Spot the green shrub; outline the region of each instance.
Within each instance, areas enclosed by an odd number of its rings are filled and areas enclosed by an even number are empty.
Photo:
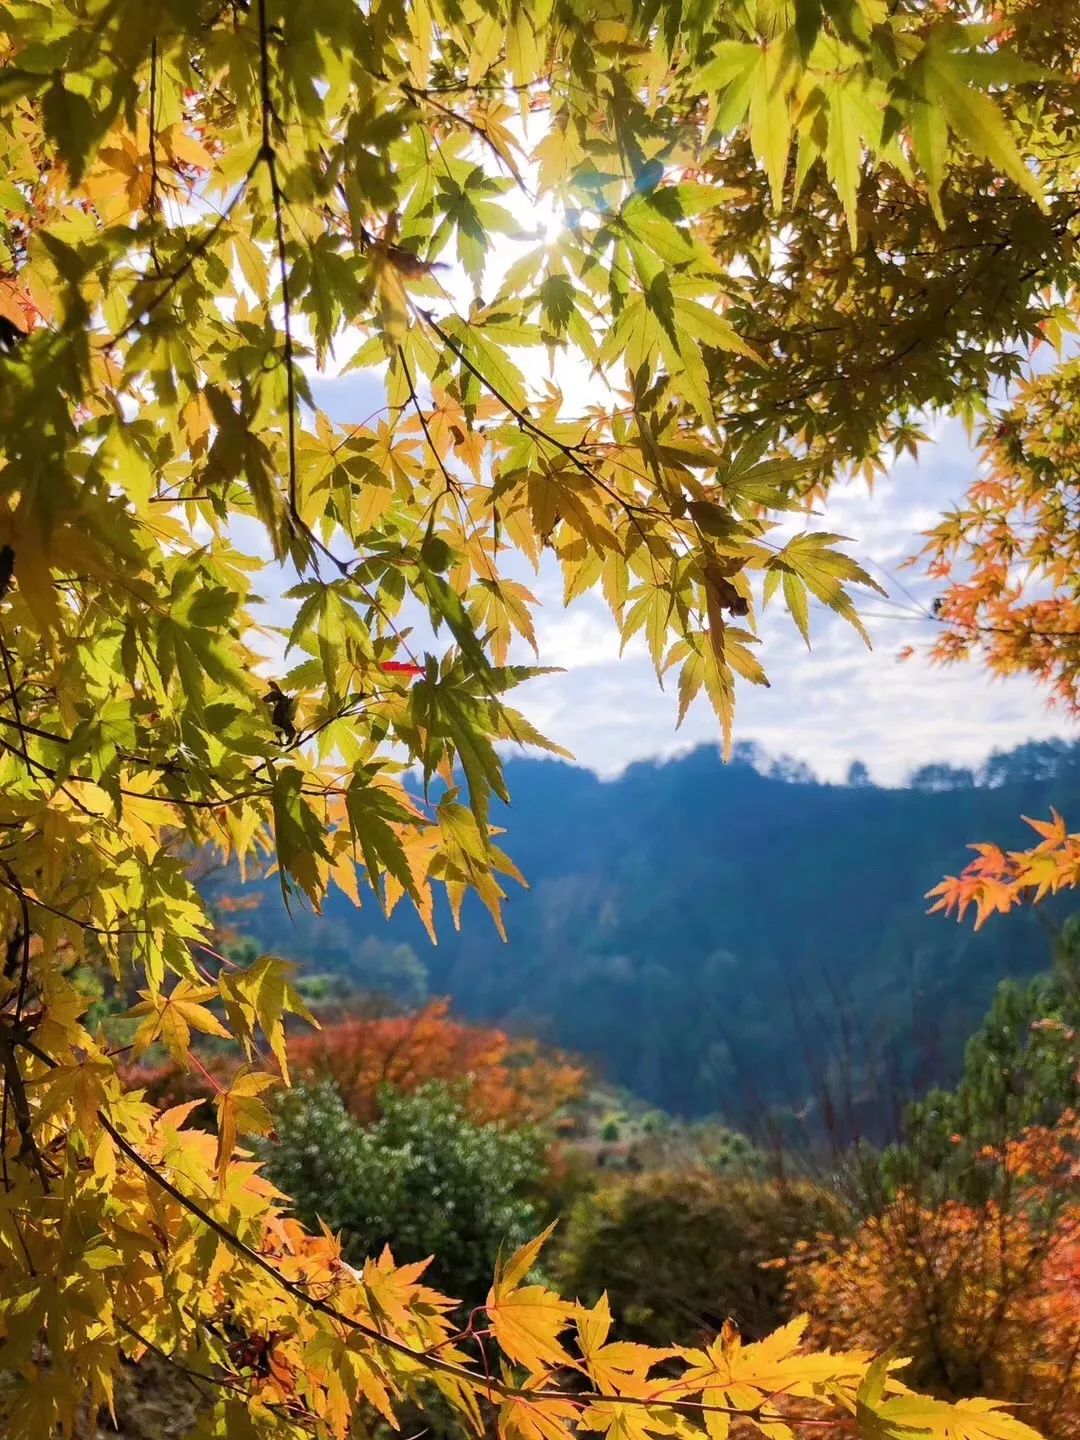
[[[279,1099],[276,1118],[277,1143],[264,1150],[268,1178],[293,1199],[298,1217],[310,1227],[319,1219],[343,1234],[345,1257],[356,1265],[388,1243],[399,1262],[435,1256],[429,1276],[439,1288],[472,1306],[485,1300],[498,1251],[515,1248],[541,1228],[536,1203],[544,1171],[544,1148],[539,1136],[528,1130],[511,1130],[470,1118],[444,1086],[429,1085],[408,1095],[386,1090],[381,1098],[379,1119],[365,1129],[348,1114],[332,1082],[296,1086]]]
[[[866,1209],[873,1211],[892,1201],[900,1190],[910,1190],[931,1204],[953,1198],[980,1205],[987,1200],[999,1176],[996,1168],[985,1164],[984,1151],[1020,1134],[1029,1126],[1053,1125],[1063,1113],[1080,1105],[1080,1076],[1077,1072],[1075,1035],[1080,1025],[1080,916],[1068,919],[1055,941],[1053,969],[1028,981],[1005,980],[999,985],[989,1011],[966,1044],[962,1074],[953,1089],[934,1089],[906,1109],[903,1141],[886,1149],[870,1178],[875,1187],[860,1194]]]
[[[719,1125],[704,1125],[698,1128],[698,1143],[702,1164],[714,1174],[728,1176],[762,1176],[769,1162],[767,1156],[743,1133]]]
[[[784,1269],[763,1267],[763,1263],[787,1258],[796,1242],[843,1225],[845,1211],[832,1193],[804,1182],[780,1183],[684,1170],[653,1172],[619,1179],[585,1197],[575,1206],[553,1264],[562,1291],[592,1304],[606,1289],[620,1333],[651,1343],[688,1343],[732,1317],[747,1337],[758,1338],[786,1320]]]

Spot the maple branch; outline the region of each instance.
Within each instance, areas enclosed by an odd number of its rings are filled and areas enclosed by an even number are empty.
[[[476,1392],[493,1392],[504,1399],[558,1400],[582,1407],[597,1404],[666,1409],[684,1413],[717,1413],[752,1420],[774,1422],[782,1417],[765,1409],[781,1390],[750,1407],[716,1405],[687,1399],[607,1394],[593,1390],[570,1392],[553,1388],[532,1388],[512,1385],[491,1375],[479,1331],[471,1331],[482,1352],[485,1375],[438,1357],[435,1349],[419,1350],[351,1316],[326,1300],[311,1294],[303,1284],[287,1278],[263,1255],[174,1184],[166,1175],[125,1138],[102,1107],[95,1107],[96,1118],[123,1154],[148,1178],[246,1260],[271,1277],[282,1290],[311,1309],[342,1325],[347,1329],[414,1362],[454,1378]],[[0,1036],[11,1056],[18,1045],[50,1069],[56,1069],[59,1062],[38,1047],[24,1032],[14,1032],[10,1038]],[[797,1424],[836,1426],[836,1419],[798,1417]]]
[[[290,280],[284,223],[285,201],[279,177],[276,152],[271,136],[271,118],[274,113],[271,95],[268,30],[266,16],[266,0],[257,0],[260,64],[261,145],[255,163],[264,163],[269,179],[274,216],[275,242],[282,296],[283,362],[286,376],[288,512],[291,525],[314,548],[331,561],[342,575],[349,575],[348,562],[340,560],[318,538],[300,515],[298,503],[298,466],[296,424],[297,402]]]
[[[124,1137],[101,1107],[96,1110],[97,1119],[124,1155],[144,1174],[234,1250],[269,1276],[286,1292],[312,1309],[372,1341],[425,1366],[449,1375],[476,1389],[491,1388],[504,1398],[560,1399],[583,1405],[591,1403],[614,1403],[720,1413],[748,1418],[760,1415],[762,1407],[737,1407],[706,1405],[687,1400],[605,1395],[598,1392],[577,1392],[571,1395],[559,1390],[539,1390],[513,1386],[489,1376],[483,1378],[467,1368],[442,1359],[431,1350],[419,1350],[347,1314],[325,1300],[310,1294],[304,1286],[287,1278],[262,1254],[254,1249],[178,1187]],[[26,1037],[20,1037],[17,1043],[51,1069],[58,1063]]]
[[[399,87],[404,95],[414,102],[421,101],[429,105],[446,118],[467,128],[490,150],[499,165],[509,171],[521,192],[535,204],[537,196],[526,185],[519,171],[507,155],[501,151],[486,128],[478,122],[435,99],[432,90],[415,87],[403,80]]]
[[[68,782],[73,781],[97,784],[85,777],[75,776],[68,777],[67,782],[61,780],[58,771],[32,758],[24,750],[17,750],[0,739],[0,748],[23,759],[31,775],[35,770],[48,778],[56,781],[59,789],[83,815],[89,818],[96,818],[93,814],[68,788]]]
[[[19,1159],[29,1159],[46,1196],[51,1193],[43,1158],[34,1137],[32,1117],[22,1075],[19,1069],[15,1053],[15,1044],[28,1045],[28,1040],[17,1027],[6,1025],[0,1027],[0,1059],[4,1074],[4,1121],[9,1098],[21,1142]]]
[[[1012,626],[987,625],[970,622],[943,614],[924,617],[937,623],[944,628],[955,630],[960,636],[990,634],[998,634],[1016,638],[1043,639],[1047,640],[1080,638],[1080,629],[1043,630],[1030,628],[1020,619]]]
[[[123,340],[159,308],[202,256],[206,253],[215,238],[231,217],[232,213],[245,194],[249,183],[261,160],[261,155],[257,154],[238,184],[235,192],[210,226],[189,249],[179,265],[169,274],[161,291],[149,302],[134,312],[116,334],[111,337],[104,348],[108,351]]]
[[[155,271],[160,277],[161,266],[157,248],[156,221],[160,180],[158,167],[157,144],[157,97],[159,61],[157,36],[155,34],[151,46],[148,107],[148,153],[150,172],[150,184],[147,202],[147,218],[150,229],[150,252]]]
[[[288,1294],[325,1316],[413,1361],[419,1361],[471,1384],[476,1384],[476,1377],[467,1369],[428,1355],[358,1320],[318,1297],[310,1295],[304,1286],[285,1277],[265,1256],[248,1245],[236,1234],[175,1185],[122,1135],[105,1112],[99,1108],[96,1113],[99,1121],[123,1154],[142,1172],[235,1251],[272,1278]],[[44,1063],[55,1066],[55,1062],[30,1042],[23,1041],[23,1046]]]
[[[3,1181],[5,1196],[11,1192],[11,1182],[7,1154],[9,1086],[6,1064],[2,1076],[2,1088],[0,1088],[0,1175]],[[19,1243],[26,1261],[28,1273],[33,1277],[37,1272],[16,1209],[12,1207],[10,1213]]]
[[[598,1391],[566,1391],[555,1388],[529,1388],[499,1380],[491,1375],[480,1332],[475,1331],[471,1316],[467,1330],[480,1346],[483,1375],[434,1354],[438,1346],[422,1351],[348,1314],[283,1274],[267,1259],[181,1189],[148,1159],[115,1126],[104,1107],[95,1107],[96,1118],[114,1144],[142,1173],[234,1251],[270,1277],[288,1295],[347,1329],[424,1367],[442,1372],[475,1392],[485,1392],[493,1405],[492,1391],[505,1400],[558,1400],[584,1408],[591,1404],[620,1405],[671,1410],[680,1413],[716,1413],[762,1421],[779,1421],[780,1415],[765,1409],[782,1391],[765,1397],[752,1407],[706,1404],[693,1400],[642,1395],[604,1394]],[[14,1063],[14,1048],[21,1047],[52,1071],[59,1063],[32,1041],[24,1028],[0,1037],[6,1056],[6,1072],[16,1071],[27,1127],[31,1121],[21,1078]],[[161,1352],[122,1318],[117,1325],[172,1363],[174,1358]],[[812,1417],[798,1417],[795,1423],[834,1427],[838,1421]],[[48,1181],[35,1147],[35,1157],[42,1183],[48,1192]],[[23,1121],[16,1101],[16,1116],[22,1130]],[[219,1382],[209,1375],[202,1375],[204,1382]]]
[[[120,1329],[190,1381],[205,1400],[212,1392],[203,1388],[203,1382],[232,1390],[237,1388],[230,1377],[214,1376],[188,1366],[147,1338],[129,1322],[122,1317],[116,1316],[116,1323]]]
[[[122,1330],[190,1382],[204,1400],[211,1398],[213,1391],[205,1389],[204,1385],[211,1385],[242,1397],[247,1393],[239,1375],[213,1375],[187,1365],[149,1339],[122,1317],[117,1317],[116,1323]],[[283,1406],[263,1401],[267,1409],[274,1412],[301,1433],[310,1434],[310,1428],[285,1410]]]
[[[396,693],[392,690],[379,690],[362,694],[357,698],[349,701],[338,710],[317,724],[310,727],[305,731],[297,733],[296,737],[284,747],[286,753],[293,751],[308,743],[333,724],[342,719],[350,719],[361,714],[371,703],[383,700]],[[252,769],[251,775],[256,775],[266,768],[269,762],[263,760]],[[414,659],[411,651],[405,642],[401,642],[406,652]]]
[[[284,202],[278,174],[276,153],[271,137],[270,123],[272,112],[266,8],[266,0],[257,0],[260,59],[260,98],[262,138],[258,159],[265,164],[270,184],[275,221],[275,237],[282,295],[284,340],[283,361],[286,370],[288,443],[288,488],[290,513],[294,519],[299,519],[297,504],[297,465],[295,423],[296,402],[289,274],[284,227]]]
[[[490,394],[501,403],[518,422],[537,438],[558,450],[588,479],[602,490],[623,509],[645,541],[645,536],[636,518],[637,514],[653,515],[650,507],[635,503],[613,489],[588,465],[580,458],[577,447],[571,446],[551,435],[533,421],[526,412],[514,404],[489,378],[484,375],[463,350],[435,319],[431,313],[412,306],[410,301],[410,306]]]
[[[14,1012],[9,1021],[14,1031],[19,1031],[22,1025],[22,1014],[29,982],[31,925],[26,891],[11,868],[5,861],[0,863],[10,882],[9,888],[16,894],[20,904],[21,918],[8,942],[3,975],[10,978],[18,968],[19,978]],[[9,1043],[0,1038],[0,1044],[4,1045],[4,1065],[2,1107],[0,1123],[0,1153],[2,1157],[5,1192],[10,1190],[6,1150],[7,1138],[8,1103],[10,1098],[23,1142],[23,1150],[32,1153],[46,1194],[48,1189],[40,1155],[36,1149],[28,1123],[29,1114],[21,1077],[16,1068],[12,1071],[8,1064],[15,1065]],[[34,1274],[33,1264],[16,1217],[15,1223],[30,1270]]]
[[[403,348],[400,344],[396,348],[408,391],[409,397],[420,424],[429,449],[443,476],[446,489],[445,493],[452,494],[457,493],[458,483],[448,470],[441,453],[435,444],[426,418],[420,404]],[[434,523],[434,509],[428,528]]]
[[[6,677],[15,718],[13,723],[18,730],[22,756],[28,771],[32,765],[27,746],[26,732],[23,722],[18,692],[14,679],[10,653],[5,640],[0,634],[0,652]]]
[[[136,927],[110,928],[96,926],[92,923],[81,919],[28,893],[16,884],[0,879],[0,886],[18,895],[28,904],[37,906],[60,919],[76,925],[85,932],[112,938],[131,935],[145,935],[151,933],[148,929]]]
[[[22,920],[16,931],[20,943],[21,955],[19,966],[19,981],[14,1015],[16,1025],[21,1022],[29,979],[31,926],[28,899],[25,889],[12,868],[5,860],[0,863],[9,881],[9,887],[17,896],[20,905]]]
[[[62,736],[53,732],[40,729],[23,721],[15,720],[0,714],[0,724],[19,730],[20,736],[29,735],[55,743],[65,745],[70,743],[70,737]],[[30,763],[28,757],[24,757]]]
[[[638,504],[621,495],[580,458],[581,445],[571,446],[551,435],[533,421],[526,412],[518,407],[489,379],[480,370],[434,318],[431,312],[422,310],[409,301],[410,309],[426,323],[487,391],[502,404],[517,421],[519,426],[527,429],[540,440],[552,446],[562,453],[581,474],[600,489],[621,508],[640,538],[655,576],[657,561],[639,516],[644,515],[652,517],[658,514],[652,507]]]
[[[195,798],[158,792],[141,792],[122,786],[117,787],[118,793],[129,798],[198,810],[217,810],[246,800],[270,798],[273,792],[271,784],[210,798]],[[177,762],[118,752],[125,759],[173,774],[188,773],[186,767]],[[94,815],[66,787],[71,784],[98,785],[92,777],[71,773],[59,787],[85,816]],[[27,765],[49,779],[60,782],[60,771],[31,757],[26,757]],[[329,795],[346,793],[342,788],[329,784],[325,786],[304,786],[301,793],[324,798]],[[286,754],[341,716],[336,714],[305,736],[300,736],[283,749]],[[30,729],[27,733],[36,733],[57,743],[68,744],[70,739]],[[248,772],[253,778],[267,766],[265,760]],[[22,754],[0,739],[0,748],[18,756]],[[0,715],[0,723],[13,723]]]
[[[19,956],[22,948],[21,933],[21,926],[16,924],[12,934],[6,942],[6,953],[2,973],[5,979],[11,979],[15,974],[19,965]]]

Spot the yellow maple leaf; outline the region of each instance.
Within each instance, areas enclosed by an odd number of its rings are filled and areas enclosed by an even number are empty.
[[[759,1342],[744,1345],[735,1325],[726,1323],[716,1340],[704,1350],[682,1350],[690,1366],[679,1382],[678,1389],[700,1390],[706,1407],[706,1427],[713,1440],[725,1440],[732,1416],[724,1411],[745,1412],[764,1433],[774,1437],[788,1436],[791,1431],[775,1407],[763,1408],[778,1397],[819,1398],[842,1390],[854,1393],[873,1358],[868,1351],[797,1353],[807,1322],[807,1316],[799,1316]]]
[[[586,1409],[579,1422],[579,1429],[601,1431],[611,1440],[649,1440],[652,1436],[673,1434],[683,1427],[679,1413],[658,1403],[655,1407],[640,1404],[626,1403],[613,1399],[593,1403]]]
[[[613,1321],[606,1291],[594,1307],[577,1306],[578,1343],[588,1374],[599,1391],[614,1394],[626,1391],[628,1380],[644,1381],[651,1366],[675,1353],[670,1349],[661,1349],[625,1341],[606,1342]]]
[[[528,1386],[504,1399],[499,1411],[499,1432],[513,1440],[570,1440],[573,1426],[577,1419],[579,1407],[569,1397],[558,1399],[547,1396],[534,1398],[528,1394]],[[534,1383],[538,1388],[544,1384],[545,1377],[534,1377]]]
[[[1064,845],[1069,838],[1065,821],[1055,808],[1051,807],[1051,820],[1048,822],[1036,820],[1026,815],[1021,818],[1042,837],[1042,843],[1037,847],[1039,851],[1058,848]]]
[[[218,980],[218,988],[231,1024],[250,1055],[256,1029],[261,1028],[287,1085],[289,1076],[284,1026],[284,1014],[293,1013],[317,1026],[317,1022],[287,978],[296,967],[290,963],[272,955],[262,955],[245,971],[237,973],[222,972]]]
[[[152,792],[160,781],[156,772],[146,772],[134,777],[125,777],[125,792],[122,798],[122,826],[141,853],[149,859],[161,848],[163,831],[175,821],[175,811],[169,803],[153,797]]]
[[[57,1066],[48,1072],[41,1107],[38,1118],[44,1120],[68,1104],[72,1106],[77,1123],[91,1141],[95,1139],[99,1128],[98,1111],[107,1105],[118,1089],[115,1067],[96,1045],[87,1046],[85,1058],[75,1063]]]
[[[219,1186],[223,1184],[226,1170],[240,1133],[268,1135],[273,1133],[273,1119],[265,1104],[259,1097],[262,1092],[278,1083],[275,1076],[264,1072],[250,1071],[235,1077],[229,1087],[217,1096],[218,1126],[218,1143],[215,1169]]]
[[[864,1403],[860,1410],[859,1433],[869,1440],[907,1440],[916,1435],[934,1436],[939,1440],[1040,1440],[1037,1432],[994,1401],[975,1398],[947,1402],[923,1395],[907,1393],[868,1406]]]
[[[420,1278],[431,1262],[431,1257],[398,1266],[388,1246],[384,1246],[379,1256],[366,1262],[362,1274],[361,1289],[373,1318],[388,1325],[400,1334],[409,1331],[415,1320],[413,1308],[419,1295],[431,1296],[435,1294],[420,1283]]]
[[[554,1222],[542,1234],[518,1249],[505,1264],[499,1264],[485,1307],[493,1333],[500,1347],[510,1360],[525,1366],[531,1374],[553,1366],[572,1364],[571,1358],[557,1337],[569,1322],[573,1307],[542,1285],[521,1286],[532,1268],[542,1247],[554,1229]]]
[[[206,1001],[218,998],[218,989],[212,986],[196,986],[186,980],[180,980],[168,996],[141,991],[144,999],[127,1013],[132,1017],[146,1016],[133,1038],[133,1053],[137,1056],[159,1040],[177,1063],[186,1069],[192,1029],[229,1040],[230,1033],[205,1005]]]

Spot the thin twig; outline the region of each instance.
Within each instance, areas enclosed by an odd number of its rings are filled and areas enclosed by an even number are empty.
[[[399,343],[397,347],[397,354],[407,386],[409,397],[421,427],[429,449],[443,476],[447,493],[452,494],[456,492],[457,482],[448,469],[438,448],[435,444],[426,418],[423,412],[403,348]],[[431,524],[435,520],[433,512]]]
[[[20,1157],[24,1161],[28,1158],[34,1169],[45,1195],[50,1195],[50,1188],[43,1158],[34,1138],[32,1117],[23,1079],[19,1070],[14,1047],[16,1042],[26,1045],[26,1039],[19,1030],[4,1034],[11,1027],[5,1026],[0,1030],[0,1061],[3,1067],[5,1082],[5,1100],[9,1099],[21,1140]]]
[[[146,935],[152,932],[146,929],[136,927],[116,928],[112,929],[96,926],[50,904],[28,893],[16,884],[0,879],[0,886],[9,890],[24,899],[28,904],[36,906],[61,919],[75,925],[86,932],[110,938],[133,935]]]
[[[180,282],[209,248],[246,192],[248,185],[262,158],[257,154],[238,184],[236,191],[210,227],[189,249],[180,264],[169,275],[163,287],[150,302],[136,311],[121,328],[107,343],[106,349],[110,349],[122,341],[164,303]]]
[[[523,194],[535,204],[537,197],[526,184],[520,172],[509,156],[502,151],[482,124],[458,112],[435,98],[430,90],[417,88],[406,82],[401,82],[400,89],[412,102],[421,101],[429,105],[449,120],[468,129],[491,151],[499,165],[507,169]]]
[[[158,43],[155,35],[151,47],[148,109],[148,154],[150,169],[150,185],[147,202],[147,216],[150,229],[150,252],[155,271],[160,276],[161,266],[156,243],[156,217],[158,202],[159,176],[157,154],[157,96],[158,74]]]
[[[18,730],[22,757],[28,770],[32,768],[32,764],[27,747],[26,731],[23,722],[20,703],[18,695],[18,689],[15,684],[10,654],[6,642],[0,636],[0,652],[6,677],[15,718],[15,725]]]
[[[7,1156],[9,1085],[6,1067],[2,1074],[2,1089],[0,1089],[0,1172],[3,1182],[5,1195],[10,1193],[11,1183]],[[28,1274],[35,1276],[37,1272],[16,1210],[13,1206],[9,1212],[27,1265]]]
[[[132,1325],[121,1317],[116,1317],[116,1323],[119,1328],[189,1380],[204,1398],[208,1398],[213,1392],[206,1390],[200,1381],[232,1390],[236,1388],[229,1377],[216,1377],[201,1371],[195,1370],[181,1362],[146,1337]]]
[[[560,452],[587,478],[620,506],[645,540],[637,514],[651,514],[649,507],[638,504],[621,495],[597,474],[595,470],[581,459],[576,447],[569,445],[550,434],[534,422],[528,414],[517,406],[480,370],[459,345],[443,328],[430,312],[417,308],[415,312],[451,351],[482,386],[507,409],[517,422],[537,438]]]
[[[15,1009],[15,1023],[20,1024],[29,981],[31,925],[27,895],[25,889],[12,868],[5,860],[0,863],[20,904],[21,914],[20,938],[21,948],[20,974]]]
[[[297,500],[297,465],[295,423],[296,400],[289,273],[284,226],[284,202],[277,167],[277,161],[270,128],[272,111],[266,9],[266,0],[258,0],[257,9],[260,57],[260,94],[262,141],[258,159],[267,167],[275,220],[275,234],[282,298],[284,342],[283,347],[283,362],[286,369],[288,453],[288,486],[290,515],[299,520]]]
[[[262,140],[256,163],[264,163],[269,178],[274,215],[276,248],[282,297],[283,350],[282,357],[286,375],[288,515],[292,528],[304,537],[312,547],[330,561],[344,577],[349,575],[349,563],[338,558],[315,534],[300,515],[298,500],[298,466],[296,425],[297,403],[295,368],[295,350],[292,331],[292,307],[284,219],[285,202],[277,166],[277,157],[271,136],[272,99],[270,84],[268,31],[266,20],[266,0],[258,0],[257,9],[260,57],[260,97]]]

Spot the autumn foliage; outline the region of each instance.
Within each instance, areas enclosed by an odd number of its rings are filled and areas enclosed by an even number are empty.
[[[1075,888],[1080,882],[1080,835],[1069,833],[1062,817],[1054,810],[1049,821],[1026,819],[1026,823],[1040,836],[1039,843],[1028,850],[1005,850],[995,843],[980,842],[972,845],[978,856],[957,876],[948,876],[928,893],[935,900],[932,910],[954,915],[961,921],[970,907],[974,909],[976,929],[995,913],[1004,913],[1025,902],[1033,903],[1060,891]]]
[[[384,1086],[408,1094],[434,1081],[448,1085],[475,1119],[516,1125],[553,1119],[558,1111],[581,1095],[587,1071],[558,1054],[544,1050],[535,1040],[451,1018],[449,1000],[436,1000],[414,1013],[384,1016],[358,1014],[289,1036],[285,1045],[292,1076],[333,1082],[350,1113],[363,1124],[374,1120],[379,1112],[379,1093]],[[138,1062],[125,1069],[125,1082],[165,1108],[195,1099],[212,1101],[241,1068],[238,1055],[204,1053],[182,1064],[167,1058],[156,1063]]]
[[[501,1030],[481,1027],[450,1018],[448,1001],[438,999],[414,1014],[382,1017],[356,1016],[328,1025],[316,1032],[297,1034],[289,1043],[290,1064],[294,1074],[333,1080],[352,1115],[365,1122],[377,1115],[379,1090],[385,1085],[407,1094],[434,1080],[444,1082],[458,1090],[468,1111],[480,1120],[513,1123],[550,1120],[558,1110],[581,1094],[586,1072],[560,1056],[543,1052],[533,1039],[510,1037]]]
[[[881,1213],[866,1219],[850,1239],[825,1245],[801,1244],[791,1265],[792,1302],[810,1312],[812,1337],[821,1344],[873,1335],[912,1358],[911,1381],[938,1394],[964,1395],[990,1393],[1022,1404],[1024,1416],[1047,1436],[1068,1440],[1080,1434],[1080,1200],[1077,1190],[1080,1122],[1068,1111],[1054,1127],[1034,1127],[980,1158],[996,1174],[991,1196],[981,1205],[950,1198],[934,1205],[913,1191],[903,1193]]]
[[[946,663],[978,654],[992,670],[1004,675],[1028,673],[1047,686],[1054,701],[1070,714],[1080,713],[1080,607],[1075,580],[1080,562],[1080,534],[1076,522],[1080,452],[1080,362],[1075,358],[1017,384],[1005,409],[988,416],[981,430],[981,472],[969,488],[965,503],[949,513],[929,534],[923,556],[930,574],[944,583],[937,611],[943,629],[934,646],[934,656]],[[1046,327],[1056,341],[1062,338],[1056,324]]]
[[[737,686],[766,683],[756,621],[770,603],[808,640],[811,601],[861,627],[855,597],[877,582],[808,509],[838,478],[919,446],[927,405],[967,414],[1024,363],[1037,334],[1070,325],[1076,296],[1077,7],[1068,0],[1008,0],[994,20],[958,0],[695,4],[529,0],[15,0],[0,9],[0,1407],[10,1440],[74,1434],[111,1406],[120,1367],[152,1352],[200,1392],[199,1437],[343,1439],[434,1384],[465,1427],[496,1421],[509,1440],[726,1438],[733,1420],[782,1440],[793,1417],[856,1426],[867,1440],[922,1434],[1021,1440],[1032,1432],[992,1402],[919,1398],[864,1347],[806,1354],[799,1322],[748,1345],[728,1325],[690,1349],[639,1348],[612,1338],[606,1303],[584,1308],[534,1277],[543,1237],[507,1257],[470,1317],[385,1253],[350,1268],[333,1235],[304,1233],[250,1155],[273,1132],[270,1092],[290,1075],[289,1026],[310,1018],[287,963],[268,954],[215,970],[210,917],[187,866],[193,847],[243,865],[273,855],[286,903],[320,907],[329,887],[387,911],[406,903],[433,932],[438,902],[457,920],[470,893],[501,923],[507,887],[523,878],[499,842],[492,806],[510,801],[500,751],[509,742],[558,750],[507,698],[537,672],[512,662],[511,643],[537,649],[536,598],[517,578],[524,563],[560,576],[565,601],[593,591],[624,643],[641,635],[658,674],[677,677],[679,715],[706,699],[730,741]],[[245,1061],[213,1096],[214,1135],[194,1127],[191,1102],[163,1110],[125,1083],[124,1067],[161,1047],[184,1067],[200,1035],[239,1046]],[[80,966],[106,970],[131,988],[132,1049],[112,1050],[72,978]],[[315,376],[361,369],[378,394],[371,412],[335,421]],[[275,621],[260,603],[291,577]]]

